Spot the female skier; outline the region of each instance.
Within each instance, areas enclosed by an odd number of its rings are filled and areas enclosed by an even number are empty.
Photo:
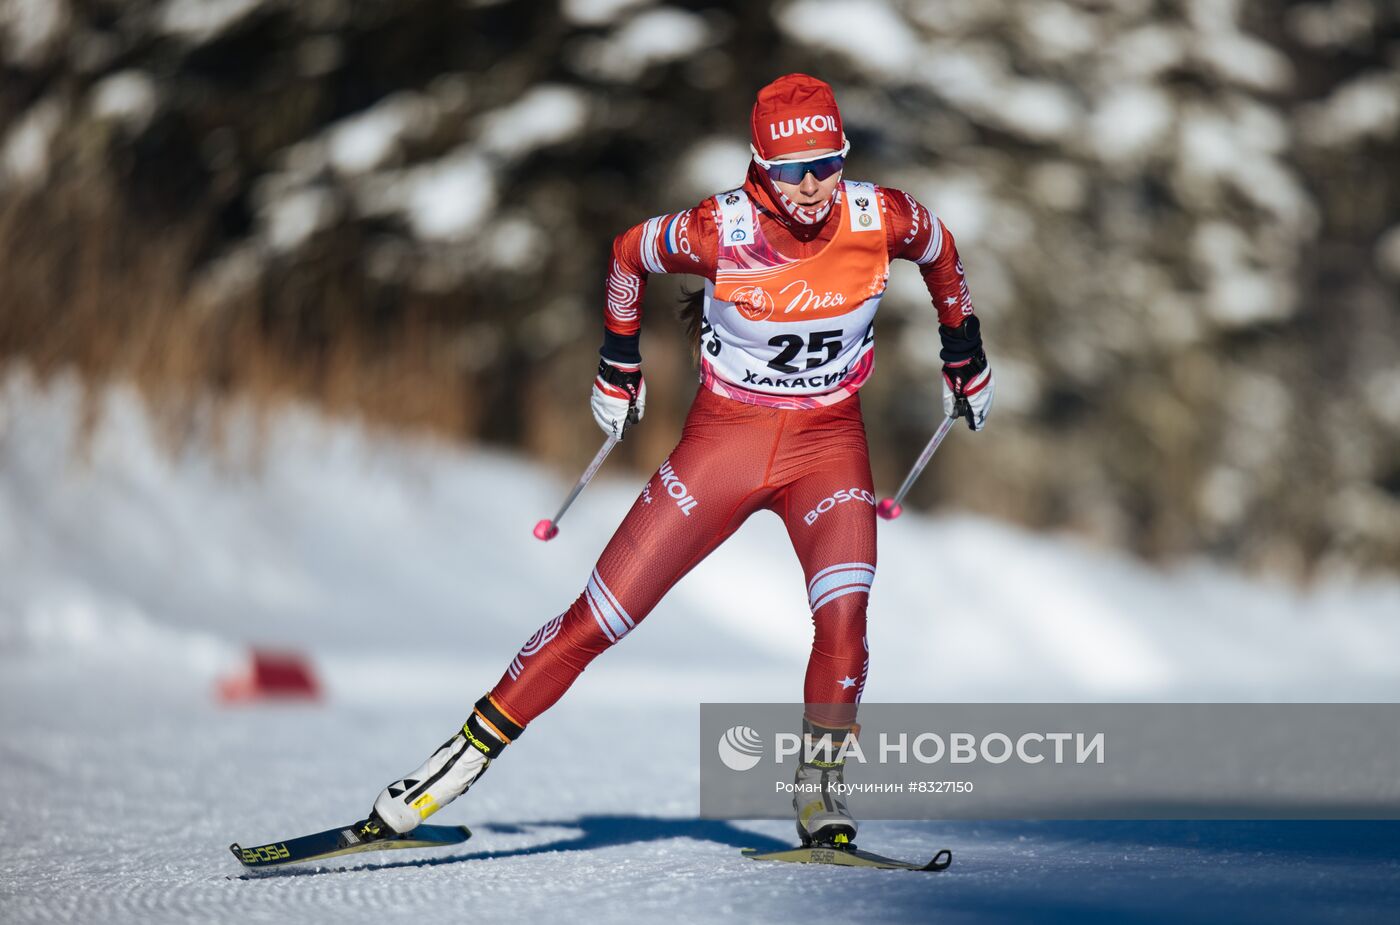
[[[982,429],[992,402],[993,384],[953,236],[936,216],[905,192],[842,178],[849,146],[832,90],[824,81],[790,73],[760,90],[751,114],[753,158],[743,187],[708,198],[692,209],[652,218],[615,238],[608,281],[604,341],[590,405],[602,430],[618,438],[644,414],[646,394],[638,346],[641,305],[648,273],[688,273],[705,277],[700,325],[700,385],[679,443],[641,492],[572,606],[532,635],[462,727],[419,768],[381,791],[360,831],[365,839],[407,832],[468,789],[527,725],[556,702],[593,659],[632,630],[674,584],[760,508],[782,516],[806,578],[815,634],[804,684],[804,732],[817,744],[797,772],[797,829],[804,844],[844,844],[854,838],[856,823],[831,785],[841,782],[840,747],[852,729],[867,673],[866,606],[877,563],[875,502],[858,391],[873,368],[873,321],[894,257],[917,264],[940,318],[944,410],[951,416],[960,399],[972,430]]]

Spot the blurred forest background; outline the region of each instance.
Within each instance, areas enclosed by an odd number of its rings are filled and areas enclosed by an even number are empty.
[[[847,175],[907,189],[941,216],[958,239],[998,380],[997,405],[985,434],[955,433],[912,497],[920,505],[949,504],[1160,558],[1197,555],[1288,575],[1397,569],[1400,558],[1400,9],[1396,0],[800,0],[732,3],[566,0],[0,0],[0,363],[139,382],[179,439],[204,439],[218,401],[306,399],[374,422],[515,447],[574,471],[601,441],[586,404],[601,335],[604,278],[612,236],[656,213],[679,209],[743,181],[752,93],[777,74],[801,69],[835,85],[853,147]],[[863,392],[877,483],[891,490],[941,417],[933,313],[913,267],[896,264],[878,327],[877,374]],[[618,456],[651,468],[675,441],[696,377],[674,311],[685,279],[653,279],[643,326],[649,413]]]

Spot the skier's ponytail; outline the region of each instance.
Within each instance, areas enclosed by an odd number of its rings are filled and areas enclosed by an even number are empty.
[[[693,364],[698,367],[700,355],[700,333],[703,316],[704,298],[704,289],[691,290],[683,286],[677,310],[677,317],[684,327],[687,341],[690,347]]]

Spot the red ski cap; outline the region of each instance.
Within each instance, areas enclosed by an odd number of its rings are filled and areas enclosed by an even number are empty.
[[[759,90],[751,115],[752,142],[762,159],[770,160],[798,152],[825,149],[839,150],[843,145],[843,131],[841,118],[832,89],[827,83],[805,74],[793,73],[781,77]]]

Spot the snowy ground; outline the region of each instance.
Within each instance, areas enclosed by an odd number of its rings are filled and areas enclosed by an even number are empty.
[[[910,858],[953,847],[955,866],[940,876],[761,865],[739,858],[738,847],[787,844],[790,824],[699,821],[694,760],[699,701],[795,699],[809,631],[802,582],[777,520],[761,515],[683,583],[624,645],[603,657],[442,822],[467,822],[477,834],[462,848],[356,859],[247,880],[225,849],[346,823],[449,733],[526,637],[571,600],[641,480],[617,474],[590,487],[548,547],[529,537],[534,520],[551,512],[570,480],[506,456],[378,437],[301,412],[280,416],[265,435],[259,464],[249,467],[243,432],[235,425],[222,457],[198,450],[163,456],[138,402],[120,390],[106,397],[102,422],[85,445],[77,436],[78,396],[71,384],[42,389],[14,372],[0,380],[0,818],[0,900],[4,921],[376,921],[413,915],[500,920],[805,921],[832,915],[864,921],[1391,921],[1400,900],[1400,826],[1384,823],[869,823],[860,840],[869,847]],[[872,601],[869,700],[1397,700],[1400,684],[1400,582],[1325,586],[1304,594],[1199,566],[1162,573],[1105,553],[968,517],[906,518],[882,527],[880,569]],[[251,641],[310,651],[330,694],[321,706],[220,707],[211,692]]]

